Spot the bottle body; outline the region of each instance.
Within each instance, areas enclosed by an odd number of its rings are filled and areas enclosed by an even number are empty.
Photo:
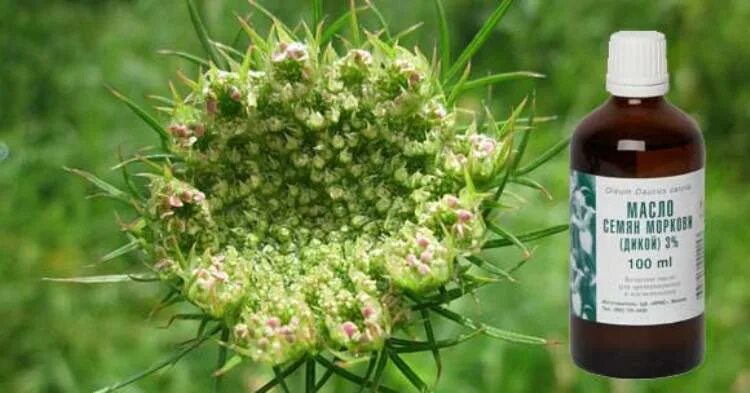
[[[598,374],[624,378],[654,378],[681,373],[692,369],[702,361],[704,352],[703,281],[703,171],[705,160],[703,138],[695,122],[661,97],[639,98],[612,97],[579,124],[571,142],[571,301],[570,336],[571,354],[579,367]]]

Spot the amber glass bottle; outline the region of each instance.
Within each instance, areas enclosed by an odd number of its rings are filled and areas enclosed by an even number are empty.
[[[704,148],[702,136],[695,122],[663,98],[668,86],[664,35],[656,32],[618,32],[611,37],[607,87],[613,96],[581,122],[576,130],[571,145],[571,160],[570,341],[572,357],[578,366],[595,373],[619,378],[654,378],[681,373],[692,369],[702,361],[704,352],[704,273],[703,262]]]

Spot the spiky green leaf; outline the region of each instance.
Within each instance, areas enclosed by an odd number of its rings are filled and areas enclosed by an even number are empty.
[[[358,16],[356,4],[355,0],[350,0],[350,7],[349,18],[352,40],[355,47],[359,47],[361,45],[360,32],[360,26],[358,20]]]
[[[453,106],[456,101],[459,97],[464,85],[470,76],[471,72],[471,63],[467,64],[461,77],[452,89],[450,89],[450,93],[448,97],[447,102],[449,106]]]
[[[487,222],[487,228],[494,233],[505,239],[509,241],[523,251],[524,255],[528,256],[530,253],[528,249],[524,243],[516,236],[509,231],[491,222]]]
[[[390,28],[388,23],[385,17],[372,0],[365,0],[368,7],[375,16],[381,26],[384,35],[387,41],[391,42],[395,40],[391,36]]]
[[[157,133],[160,139],[163,151],[169,151],[169,135],[165,128],[161,124],[161,123],[130,99],[117,91],[108,87],[109,91],[118,99],[124,103],[133,112],[147,124],[151,129]]]
[[[145,201],[146,200],[145,196],[141,193],[132,176],[127,165],[121,166],[120,170],[123,178],[123,180],[126,185],[131,196],[141,201]],[[121,151],[118,151],[118,157],[120,162],[124,161],[123,160],[123,156]]]
[[[530,133],[530,130],[522,131],[521,140],[518,144],[515,154],[511,157],[510,162],[507,166],[500,183],[495,190],[495,200],[499,200],[504,191],[509,179],[513,174],[527,146]],[[509,134],[512,137],[516,121],[515,121],[520,115],[526,106],[527,98],[522,101],[521,105],[513,111],[509,120],[500,130],[500,137],[504,137]],[[534,115],[533,114],[529,117],[533,119]],[[484,213],[488,214],[489,210]]]
[[[231,363],[227,362],[228,349],[225,344],[228,343],[230,332],[229,328],[223,327],[221,333],[220,344],[218,348],[217,365],[218,370],[212,375],[215,377],[213,389],[215,393],[220,393],[223,380],[223,375],[233,367],[240,363],[241,359],[235,363]],[[232,361],[239,356],[235,355],[232,359]]]
[[[509,273],[502,269],[490,263],[484,259],[476,255],[466,256],[466,260],[467,260],[474,265],[496,276],[507,280],[513,282],[517,282]]]
[[[208,31],[204,24],[200,13],[193,0],[186,0],[190,18],[193,25],[194,29],[203,48],[210,60],[214,64],[218,67],[225,68],[225,65],[213,46],[211,44],[211,40]]]
[[[140,247],[140,243],[134,240],[108,253],[100,258],[98,262],[105,262],[109,261],[138,249]]]
[[[324,16],[323,7],[323,0],[312,0],[312,26],[315,27],[319,25],[322,21]]]
[[[204,59],[203,59],[198,56],[183,51],[179,51],[166,49],[162,49],[157,51],[160,55],[172,56],[180,58],[188,61],[194,64],[205,68],[209,68],[210,63]]]
[[[108,196],[122,201],[130,204],[127,194],[123,191],[105,181],[90,173],[82,170],[72,168],[64,167],[64,170],[79,176],[83,178],[95,186],[95,187],[104,192],[104,194]]]
[[[306,360],[305,383],[305,393],[315,393],[316,387],[316,363],[313,358],[309,358]]]
[[[484,44],[490,36],[495,27],[507,12],[513,0],[503,0],[488,18],[478,32],[460,55],[456,61],[451,67],[448,72],[445,80],[448,81],[452,79],[469,63],[471,59]]]
[[[532,178],[520,176],[512,176],[509,181],[512,183],[518,184],[541,192],[547,199],[552,200],[552,196],[550,192],[540,183]]]
[[[101,284],[118,283],[134,281],[131,274],[119,274],[117,275],[110,275],[88,276],[77,277],[61,278],[53,278],[47,277],[41,279],[44,281],[63,283],[92,284]]]
[[[236,13],[235,16],[242,29],[247,35],[250,38],[251,44],[257,47],[264,52],[268,52],[270,49],[269,45],[266,41],[249,23],[246,19]]]
[[[417,341],[391,338],[390,340],[393,345],[392,351],[399,353],[409,353],[431,351],[449,348],[470,340],[480,335],[484,332],[484,328],[474,330],[469,333],[460,335],[450,339],[427,341]]]
[[[285,382],[285,378],[295,372],[301,365],[305,363],[305,359],[303,358],[298,360],[288,367],[282,370],[279,366],[273,368],[275,375],[274,379],[273,379],[256,391],[256,393],[264,393],[269,391],[278,385],[280,385],[285,392],[288,393],[289,389]]]
[[[413,25],[399,32],[393,36],[390,40],[390,42],[398,42],[405,37],[421,28],[423,25],[424,27],[424,22],[420,22],[418,23]]]
[[[388,357],[385,352],[385,348],[382,348],[378,354],[378,360],[372,382],[372,391],[378,392],[384,376],[384,372],[388,362]]]
[[[454,300],[458,299],[480,288],[489,284],[489,282],[472,282],[467,284],[466,284],[459,287],[450,289],[440,294],[418,299],[417,304],[413,305],[410,309],[417,311],[435,306],[447,304]]]
[[[527,164],[522,166],[516,170],[515,174],[520,176],[527,174],[531,172],[544,164],[564,150],[569,145],[572,136],[570,135],[561,140]]]
[[[370,380],[371,377],[376,368],[378,362],[379,356],[379,352],[375,352],[371,354],[369,363],[365,374],[363,377],[364,380]],[[363,385],[362,385],[358,391],[358,393],[363,393],[367,386]]]
[[[181,313],[179,314],[172,315],[163,328],[167,328],[171,326],[174,322],[179,321],[202,321],[207,319],[210,320],[214,319],[205,314],[199,313]]]
[[[364,385],[371,388],[375,391],[385,393],[398,393],[398,391],[394,389],[379,385],[372,381],[368,381],[363,378],[352,373],[338,366],[333,362],[322,356],[316,356],[315,358],[318,363],[331,370],[337,375],[354,383],[360,386]]]
[[[460,325],[473,330],[481,329],[483,334],[487,336],[515,343],[542,345],[549,343],[546,339],[539,337],[522,334],[500,329],[481,323],[476,322],[469,318],[454,312],[444,307],[433,307],[432,310],[448,319],[453,321]]]
[[[111,386],[97,390],[95,393],[107,393],[114,392],[120,389],[138,381],[166,367],[171,366],[198,347],[209,338],[219,332],[218,328],[210,332],[200,336],[189,345],[177,351],[173,354],[160,361],[155,363],[147,369]]]
[[[116,170],[128,165],[139,162],[144,162],[154,160],[176,160],[180,161],[178,157],[171,154],[160,154],[142,155],[137,155],[131,158],[123,160],[119,163],[111,168],[112,170]]]
[[[414,387],[420,392],[428,392],[429,390],[428,386],[414,370],[410,367],[408,363],[401,358],[396,351],[388,350],[388,354],[394,364]]]
[[[287,36],[288,39],[298,41],[299,39],[292,29],[291,29],[265,7],[259,3],[255,0],[249,0],[249,4],[271,20],[277,32],[280,36]]]
[[[569,224],[563,224],[561,225],[554,226],[547,228],[528,232],[515,236],[519,241],[526,242],[536,240],[560,233],[568,230]],[[488,240],[482,247],[484,249],[492,249],[510,246],[514,244],[511,240],[503,238],[499,239]]]
[[[427,343],[431,346],[430,350],[431,350],[436,367],[436,377],[433,386],[437,385],[438,382],[442,374],[442,362],[440,354],[440,348],[435,338],[434,330],[432,324],[430,317],[429,311],[426,309],[424,309],[419,311],[424,324],[425,335],[427,339]]]
[[[211,43],[217,50],[227,62],[227,63],[236,67],[244,60],[244,54],[233,47],[216,41],[211,41]]]
[[[348,11],[335,20],[323,31],[321,35],[320,42],[321,47],[323,47],[331,41],[336,34],[351,20],[352,10],[348,10]],[[359,7],[355,9],[356,14],[367,9],[367,7]]]
[[[468,81],[461,86],[461,92],[463,92],[488,86],[503,82],[510,81],[528,79],[535,79],[544,78],[546,75],[528,71],[517,71],[515,72],[509,72],[496,74]]]
[[[318,380],[315,386],[315,392],[316,392],[320,391],[323,387],[334,374],[333,370],[329,369],[326,369],[326,371],[322,377]]]
[[[227,361],[222,363],[221,367],[213,373],[213,377],[218,377],[224,375],[239,365],[245,358],[239,355],[234,355]],[[223,345],[221,348],[225,348]]]
[[[447,18],[442,0],[434,0],[436,11],[438,15],[439,39],[440,63],[440,67],[441,75],[444,81],[451,65],[451,54],[450,33]]]

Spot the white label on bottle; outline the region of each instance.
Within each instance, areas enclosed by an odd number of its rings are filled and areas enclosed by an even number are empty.
[[[592,175],[575,171],[571,175],[571,202],[570,296],[571,312],[582,319],[616,325],[652,325],[673,323],[696,317],[704,312],[704,169],[682,175],[658,178],[617,178]]]

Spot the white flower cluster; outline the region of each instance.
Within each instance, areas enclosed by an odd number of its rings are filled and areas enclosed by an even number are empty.
[[[462,178],[468,173],[474,182],[481,184],[491,181],[496,174],[504,167],[510,153],[511,142],[505,139],[499,141],[491,136],[477,133],[473,125],[465,134],[456,136],[452,143],[447,146],[443,152],[442,158],[445,162],[446,172],[457,178]]]
[[[279,364],[326,347],[358,354],[377,349],[406,316],[404,290],[423,295],[455,279],[455,257],[476,252],[485,239],[485,226],[480,207],[485,196],[468,191],[467,180],[480,185],[498,176],[510,152],[506,143],[472,129],[459,131],[429,62],[424,57],[394,45],[391,51],[354,49],[339,57],[332,49],[311,48],[309,43],[284,42],[252,55],[259,59],[248,71],[211,69],[200,78],[194,92],[176,106],[169,128],[172,152],[180,158],[164,173],[152,177],[149,207],[132,233],[148,246],[161,277],[182,287],[184,296],[232,329],[231,343],[242,353],[264,363]]]

